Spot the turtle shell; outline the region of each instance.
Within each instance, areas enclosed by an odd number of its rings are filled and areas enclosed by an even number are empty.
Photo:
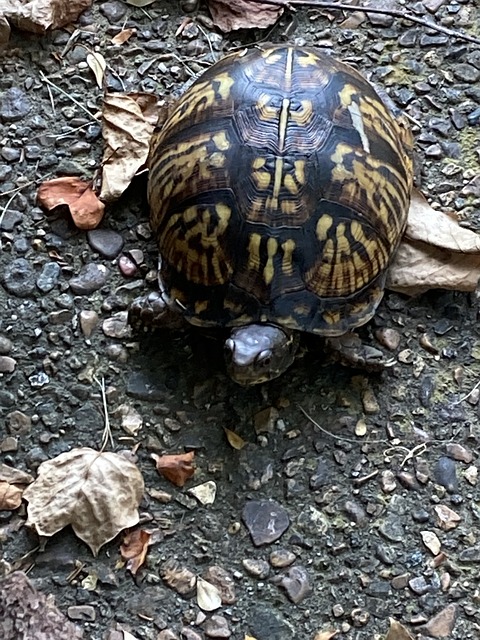
[[[412,137],[402,117],[393,117],[368,81],[354,69],[314,49],[305,47],[272,46],[235,52],[209,68],[183,95],[164,124],[154,134],[150,150],[148,194],[152,224],[161,256],[161,277],[166,290],[192,324],[208,326],[238,326],[253,322],[264,322],[323,335],[339,335],[370,320],[383,295],[386,273],[406,225],[412,182]]]

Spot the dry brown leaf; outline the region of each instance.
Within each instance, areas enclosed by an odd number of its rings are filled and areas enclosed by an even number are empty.
[[[183,487],[188,479],[193,476],[195,468],[193,463],[194,457],[194,452],[192,451],[184,454],[172,454],[159,456],[156,454],[152,454],[152,458],[155,459],[157,471],[168,480],[177,486]]]
[[[398,251],[389,269],[387,277],[387,288],[410,295],[416,295],[431,289],[439,288],[463,291],[474,291],[480,278],[480,236],[470,230],[461,227],[454,218],[431,207],[419,191],[414,190],[408,218],[407,227]]]
[[[47,29],[55,29],[66,25],[75,21],[82,12],[91,5],[93,0],[0,0],[0,13],[7,18],[10,23],[23,30],[35,33],[43,34]]]
[[[132,35],[136,34],[136,29],[134,28],[127,28],[129,29],[124,29],[121,31],[111,39],[111,43],[113,44],[117,44],[119,45],[124,43],[130,39]]]
[[[93,229],[97,227],[103,218],[105,206],[97,197],[93,191],[90,183],[73,176],[67,176],[47,181],[41,184],[38,190],[37,197],[37,203],[41,206],[50,211],[61,205],[67,205],[70,211],[73,220],[76,226],[81,229]]]
[[[130,184],[132,179],[139,170],[144,167],[148,154],[150,139],[158,117],[157,98],[151,94],[141,93],[123,94],[118,93],[105,95],[102,112],[103,126],[102,132],[105,143],[102,178],[102,186],[100,197],[105,203],[117,200]]]
[[[413,640],[413,638],[406,628],[394,619],[390,618],[390,627],[388,632],[384,640]]]
[[[24,489],[8,482],[0,481],[0,510],[12,510],[17,509],[20,505],[22,500],[22,496]]]
[[[103,87],[103,83],[106,67],[106,63],[105,59],[102,54],[96,52],[92,53],[88,53],[86,57],[86,61],[88,65],[94,73],[97,84],[100,89]]]
[[[253,0],[236,0],[233,2],[230,0],[208,0],[209,8],[215,25],[225,32],[246,28],[266,28],[274,24],[283,13],[283,8],[279,6],[271,5]]]
[[[51,536],[70,524],[76,535],[88,545],[96,557],[100,548],[115,537],[121,530],[135,526],[139,521],[138,508],[143,495],[144,485],[142,476],[136,465],[120,455],[110,452],[99,452],[87,447],[74,449],[40,465],[37,479],[24,491],[24,497],[28,503],[28,518],[27,525],[34,527],[40,536]]]
[[[120,548],[121,555],[127,562],[127,569],[135,576],[138,570],[144,563],[151,537],[149,532],[140,529],[127,533]]]
[[[224,431],[226,435],[228,441],[231,447],[237,450],[241,450],[246,444],[246,441],[240,436],[233,431],[225,427],[224,426]]]

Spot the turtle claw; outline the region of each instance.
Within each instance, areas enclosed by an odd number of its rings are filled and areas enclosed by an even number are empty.
[[[387,368],[392,367],[396,359],[387,357],[380,349],[363,343],[359,337],[353,333],[348,333],[341,336],[326,339],[326,348],[331,351],[336,360],[347,366],[363,369],[372,372],[380,372]]]
[[[180,313],[173,309],[171,307],[160,291],[153,291],[146,295],[135,299],[132,303],[129,310],[128,317],[129,324],[136,330],[148,328],[162,328],[175,329],[183,327],[185,322]]]

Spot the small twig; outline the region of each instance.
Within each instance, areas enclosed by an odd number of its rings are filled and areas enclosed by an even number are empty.
[[[110,425],[109,418],[108,408],[105,389],[105,381],[103,377],[99,380],[94,376],[94,380],[100,388],[101,392],[103,408],[104,412],[104,418],[105,422],[102,437],[102,443],[100,451],[103,452],[109,441],[112,448],[114,443]]]
[[[385,439],[365,440],[350,438],[339,436],[333,433],[328,431],[322,427],[304,410],[302,406],[298,405],[298,407],[310,422],[318,429],[322,432],[331,437],[338,440],[352,443],[356,444],[371,443],[388,443],[389,441]]]
[[[91,113],[88,109],[67,92],[62,89],[46,77],[42,71],[40,71],[40,76],[44,82],[53,87],[59,92],[68,98],[74,103],[81,109],[87,113],[90,117],[96,121],[99,121],[99,118],[95,115]]]
[[[427,28],[476,44],[480,44],[480,38],[439,25],[434,22],[423,17],[393,9],[386,9],[367,7],[360,5],[355,6],[336,3],[324,2],[320,0],[253,0],[287,9],[295,10],[294,7],[309,7],[322,8],[331,10],[358,11],[377,14],[388,15],[395,18],[404,19]]]
[[[455,406],[468,399],[477,388],[480,387],[480,380],[467,394],[456,401],[451,403],[451,404]]]
[[[207,32],[197,23],[197,26],[207,40],[212,58],[215,63],[217,60],[217,56],[216,56],[212,46],[210,38]]]

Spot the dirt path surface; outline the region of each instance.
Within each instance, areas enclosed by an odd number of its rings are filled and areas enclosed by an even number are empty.
[[[300,9],[293,18],[284,17],[269,34],[246,31],[223,37],[212,25],[208,10],[161,0],[143,9],[112,0],[97,3],[80,17],[76,31],[58,30],[43,37],[17,33],[0,56],[0,421],[0,461],[35,475],[39,464],[77,446],[100,447],[104,420],[101,392],[95,380],[104,377],[115,452],[134,448],[147,490],[141,506],[141,527],[154,533],[145,564],[134,578],[119,564],[120,537],[103,547],[96,559],[68,528],[50,539],[40,551],[37,536],[24,526],[26,510],[0,511],[2,574],[13,568],[27,569],[36,589],[55,596],[56,605],[93,640],[129,638],[160,640],[218,638],[269,640],[369,640],[385,638],[392,617],[408,628],[412,638],[480,639],[480,495],[477,477],[479,458],[480,341],[477,326],[477,296],[437,291],[413,300],[390,293],[363,335],[390,348],[396,364],[382,375],[371,375],[330,364],[316,340],[306,340],[300,357],[287,373],[270,384],[245,390],[231,382],[224,372],[221,340],[195,331],[162,333],[140,337],[125,330],[123,320],[130,301],[149,287],[156,264],[155,245],[149,233],[144,180],[137,180],[123,199],[109,209],[100,230],[84,233],[63,216],[47,216],[35,203],[39,181],[60,175],[92,176],[102,151],[100,124],[93,116],[101,105],[101,92],[85,59],[90,51],[101,51],[107,62],[108,91],[144,91],[173,96],[185,81],[231,49],[260,39],[312,44],[358,66],[414,120],[418,174],[424,193],[436,204],[456,210],[465,224],[477,230],[480,222],[480,47],[385,15],[350,29],[338,12]],[[480,10],[475,0],[413,2],[409,10],[445,26],[479,36]],[[181,490],[158,475],[151,454],[177,453],[195,451],[196,473]],[[221,587],[222,605],[212,612],[203,611],[186,583],[197,575]],[[216,484],[214,504],[204,505],[186,490],[209,481]],[[239,451],[229,445],[224,428],[235,432],[248,443]],[[123,28],[136,28],[136,34],[121,46],[110,41]],[[143,424],[135,435],[128,432],[127,414]],[[337,629],[337,635],[315,635]],[[138,268],[125,269],[136,259]]]

